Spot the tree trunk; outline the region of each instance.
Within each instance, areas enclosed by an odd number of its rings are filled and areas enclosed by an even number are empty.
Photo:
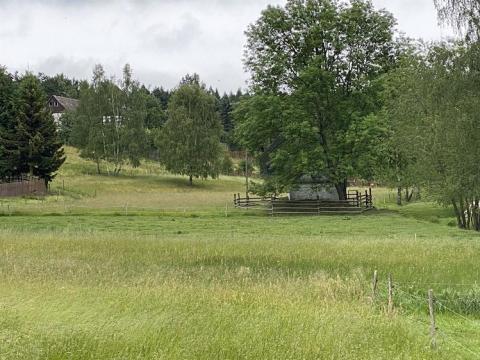
[[[456,202],[453,198],[452,201],[452,202],[454,210],[457,220],[457,224],[459,228],[464,229],[464,225],[462,221],[462,217],[460,211]]]
[[[98,158],[96,158],[97,172],[97,174],[101,175],[99,174],[101,174],[100,165],[100,159]]]
[[[347,200],[347,180],[342,181],[342,182],[335,184],[335,187],[337,191],[339,198],[339,200]]]
[[[407,203],[410,203],[412,201],[414,193],[414,188],[411,189],[411,192],[408,187],[405,189],[405,193],[406,197],[405,199]]]
[[[191,174],[189,177],[189,186],[193,186],[193,177]]]
[[[398,187],[397,190],[397,205],[400,206],[402,205],[402,187]]]
[[[465,207],[463,198],[461,196],[460,201],[460,209],[461,224],[460,228],[465,229],[467,229],[467,223]]]

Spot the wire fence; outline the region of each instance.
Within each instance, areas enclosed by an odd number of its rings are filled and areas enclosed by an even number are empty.
[[[403,282],[396,282],[394,285],[395,292],[398,296],[397,301],[401,301],[407,299],[417,305],[425,308],[425,311],[429,310],[428,305],[428,296],[421,296],[416,294],[412,294],[409,290],[415,288],[419,285],[429,285],[428,289],[436,285],[451,287],[452,288],[459,285],[463,287],[478,288],[479,284],[477,282],[471,283],[462,283],[458,284],[452,283],[438,283],[416,282],[409,283]],[[433,325],[435,328],[435,335],[439,335],[447,342],[454,345],[458,349],[473,356],[477,359],[480,359],[480,350],[464,343],[464,339],[457,339],[464,336],[463,332],[460,334],[448,329],[446,324],[436,322],[434,320]],[[480,321],[472,319],[464,315],[448,306],[441,300],[435,297],[434,302],[435,310],[447,313],[456,322],[468,324],[473,331],[480,331]],[[419,318],[418,311],[411,311],[403,306],[401,309],[405,314],[404,318],[417,326],[419,325],[423,328],[432,330],[432,322]],[[480,334],[475,338],[480,340]],[[404,290],[407,286],[408,290]],[[382,294],[384,298],[386,294]]]

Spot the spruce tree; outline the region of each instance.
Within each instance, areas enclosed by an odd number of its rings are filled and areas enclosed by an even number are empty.
[[[16,137],[18,153],[18,171],[23,174],[27,174],[44,179],[47,184],[54,178],[56,172],[65,160],[62,144],[59,138],[54,120],[46,106],[46,98],[41,88],[39,80],[33,75],[27,74],[21,80],[17,96],[17,132]]]
[[[16,167],[17,159],[17,154],[15,146],[15,139],[16,125],[14,99],[15,85],[11,75],[6,72],[5,68],[0,67],[0,179],[4,179],[13,176],[17,175]]]

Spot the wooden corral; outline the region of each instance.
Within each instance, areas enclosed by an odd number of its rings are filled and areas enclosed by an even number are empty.
[[[333,201],[325,200],[309,200],[293,201],[286,198],[270,198],[248,197],[242,198],[239,193],[234,195],[234,206],[239,209],[254,210],[265,212],[272,216],[277,215],[317,215],[340,214],[358,214],[368,210],[373,209],[373,198],[371,188],[364,193],[356,190],[349,191],[347,200],[337,200]]]

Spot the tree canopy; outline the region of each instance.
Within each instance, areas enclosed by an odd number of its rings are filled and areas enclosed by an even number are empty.
[[[160,158],[166,169],[176,174],[189,176],[189,183],[192,184],[194,178],[218,177],[221,169],[223,157],[223,149],[220,141],[222,130],[218,114],[216,110],[216,98],[208,93],[196,77],[195,81],[183,81],[171,97],[168,108],[168,119],[159,133],[157,140],[157,145],[160,151]]]
[[[359,154],[354,153],[349,134],[357,123],[380,107],[376,94],[380,90],[375,80],[395,66],[400,46],[394,41],[395,20],[392,15],[382,10],[375,10],[370,2],[355,0],[346,3],[334,0],[289,0],[284,7],[270,6],[262,12],[261,18],[248,29],[245,63],[252,75],[251,84],[252,97],[245,100],[236,110],[238,129],[237,134],[243,145],[253,152],[261,161],[267,180],[276,184],[282,189],[291,186],[302,175],[324,175],[335,184],[340,200],[345,198],[347,178],[364,172],[353,159]]]
[[[452,26],[462,33],[466,35],[467,40],[477,41],[480,37],[480,2],[477,0],[434,0],[436,7],[437,7],[440,20]]]
[[[115,175],[121,172],[123,164],[128,160],[134,166],[138,166],[142,157],[145,157],[147,149],[147,136],[145,126],[155,126],[155,123],[160,123],[158,112],[162,112],[158,103],[149,106],[150,113],[147,111],[148,99],[150,95],[146,93],[132,77],[131,67],[127,64],[124,68],[122,81],[118,83],[105,77],[103,67],[99,65],[94,69],[93,80],[91,84],[85,84],[80,90],[80,107],[75,111],[71,133],[72,142],[81,149],[83,155],[96,161],[100,172],[100,160],[106,160],[113,164],[115,168],[107,170]]]

